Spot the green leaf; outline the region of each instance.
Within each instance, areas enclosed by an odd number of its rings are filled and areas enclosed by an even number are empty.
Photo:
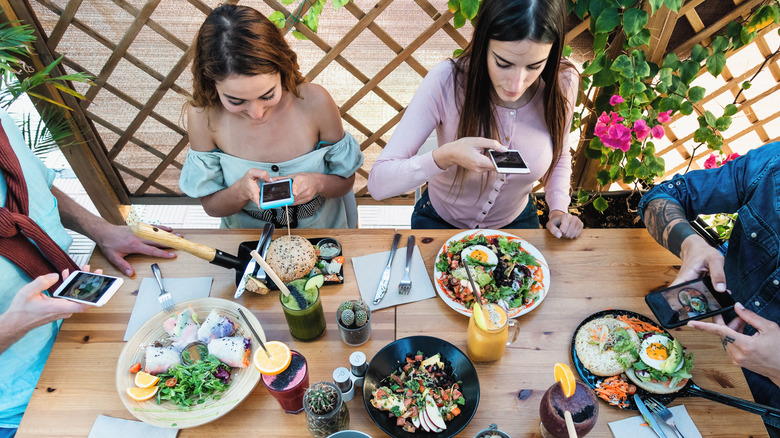
[[[338,10],[342,7],[346,5],[351,0],[332,0],[334,8],[334,10]]]
[[[675,109],[674,108],[674,102],[673,98],[665,97],[661,99],[659,106],[659,112],[663,112]]]
[[[712,149],[719,150],[721,149],[723,141],[723,139],[721,135],[715,133],[711,133],[709,137],[708,135],[707,142],[708,146]]]
[[[460,6],[461,12],[465,17],[470,20],[476,17],[477,12],[479,8],[480,0],[460,0]]]
[[[621,21],[620,13],[618,9],[619,8],[609,7],[605,9],[597,16],[595,26],[595,33],[608,33],[613,31],[616,27],[620,25]]]
[[[679,59],[675,53],[668,53],[664,58],[664,60],[662,64],[662,68],[669,68],[672,70],[676,70],[680,67],[680,63]]]
[[[626,160],[635,159],[640,155],[641,151],[641,144],[638,142],[632,142],[632,143],[629,149],[626,153],[626,157],[628,159]]]
[[[706,141],[707,137],[709,136],[711,132],[710,129],[705,126],[706,127],[701,127],[694,131],[694,137],[693,135],[694,142],[698,143],[702,143]]]
[[[605,186],[610,183],[610,179],[609,173],[607,170],[603,169],[597,172],[596,178],[599,183],[603,186]]]
[[[604,146],[599,137],[593,137],[590,141],[588,145],[588,148],[592,150],[597,150],[601,151]]]
[[[455,13],[453,17],[453,26],[456,30],[464,26],[466,22],[466,19],[460,10],[457,10],[459,11]]]
[[[595,209],[602,213],[608,208],[608,204],[606,200],[600,195],[594,200],[593,205]]]
[[[680,111],[682,115],[689,115],[693,113],[693,109],[694,109],[692,104],[690,101],[686,101],[681,104]]]
[[[728,39],[724,37],[719,35],[714,39],[712,45],[714,54],[715,53],[720,52],[724,52],[728,47],[729,43]]]
[[[622,160],[624,155],[622,151],[617,149],[613,149],[615,150],[612,150],[609,156],[607,163],[608,165],[615,166],[619,165]]]
[[[731,116],[735,115],[738,111],[738,107],[736,105],[732,104],[727,104],[725,108],[724,109],[724,116]]]
[[[660,83],[662,83],[668,86],[672,83],[672,73],[673,73],[672,69],[668,67],[664,67],[659,70],[659,79]]]
[[[737,38],[741,35],[742,25],[732,20],[726,26],[726,35],[730,38]]]
[[[597,34],[593,37],[594,41],[593,46],[594,54],[598,54],[602,53],[606,49],[606,45],[610,34],[606,33],[600,33],[602,34]]]
[[[651,6],[651,14],[655,14],[655,13],[663,4],[663,0],[650,0],[649,2]]]
[[[709,57],[706,62],[706,66],[708,71],[714,76],[719,76],[725,67],[726,63],[726,58],[724,52],[718,52]]]
[[[286,21],[284,13],[283,13],[279,11],[275,11],[269,15],[268,19],[272,22],[279,28],[284,28]]]
[[[706,93],[706,89],[702,87],[698,86],[693,86],[695,87],[690,88],[688,92],[688,97],[692,103],[696,103],[700,101],[704,98]]]
[[[705,120],[708,126],[713,127],[717,126],[716,125],[716,118],[713,113],[706,109],[705,114]]]
[[[589,148],[585,148],[584,153],[585,156],[589,159],[593,160],[597,160],[602,158],[602,152],[600,149],[596,150]]]
[[[602,52],[583,70],[582,75],[592,75],[602,70],[605,66],[606,58],[606,53]]]
[[[647,88],[643,82],[639,81],[638,81],[634,83],[633,92],[637,94],[639,94],[643,92]]]
[[[568,58],[573,52],[573,51],[572,47],[567,44],[563,46],[562,55],[564,58]]]
[[[308,37],[299,31],[295,30],[293,30],[292,33],[295,38],[299,40],[308,40]]]
[[[574,13],[582,20],[584,20],[589,11],[589,1],[585,0],[579,0],[574,3],[573,8]]]
[[[679,69],[680,71],[679,75],[681,80],[686,84],[690,84],[696,77],[700,69],[700,64],[692,61],[687,61],[681,64]]]
[[[722,116],[717,119],[715,124],[715,128],[720,131],[727,131],[730,126],[732,122],[732,118],[729,116]]]
[[[617,179],[620,174],[621,167],[618,165],[613,165],[609,170],[609,177],[611,181],[613,181],[617,180]]]
[[[691,51],[691,60],[697,63],[700,63],[706,59],[709,55],[709,51],[700,44],[696,44]]]
[[[577,196],[577,200],[578,204],[583,204],[587,202],[590,198],[590,196],[587,191],[581,189],[581,190],[578,191]]]
[[[650,40],[651,36],[651,33],[649,29],[643,29],[628,39],[628,45],[632,47],[637,47],[645,45],[649,45]]]
[[[648,167],[652,175],[650,176],[660,177],[664,175],[665,169],[665,160],[661,157],[654,157],[653,163]]]
[[[656,151],[654,145],[650,142],[648,142],[648,144],[643,150],[642,148],[641,154],[645,156],[654,156]]]
[[[639,179],[646,179],[649,175],[649,170],[646,165],[642,164],[643,165],[640,165],[636,172],[636,177]]]
[[[606,68],[593,75],[593,86],[600,87],[604,87],[612,85],[618,81],[618,74],[610,69],[606,69]]]
[[[636,4],[637,0],[617,0],[618,3],[623,9],[630,8]]]
[[[633,65],[629,57],[625,54],[621,54],[614,60],[612,66],[609,68],[613,71],[619,72],[623,77],[628,78],[632,78],[634,75],[634,70]]]
[[[747,27],[744,27],[741,29],[740,40],[744,45],[750,44],[757,34],[756,32],[750,32]]]
[[[746,81],[741,84],[741,88],[744,90],[748,90],[752,85],[749,81]]]
[[[648,13],[640,9],[631,8],[624,11],[623,16],[623,28],[628,38],[636,34],[644,28],[648,22]]]
[[[635,73],[638,78],[643,79],[649,77],[651,73],[649,64],[645,61],[640,61],[636,63],[635,69]]]
[[[663,2],[667,7],[668,8],[674,12],[677,13],[682,5],[683,0],[664,0]]]
[[[638,168],[641,164],[641,162],[637,159],[636,155],[628,160],[625,166],[625,171],[627,175],[631,175],[635,176]]]

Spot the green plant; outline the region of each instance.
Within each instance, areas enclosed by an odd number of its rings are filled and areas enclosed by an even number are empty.
[[[368,319],[368,315],[367,312],[361,309],[355,312],[355,323],[358,327],[362,327],[366,324]]]
[[[307,391],[305,401],[310,411],[315,414],[322,415],[332,412],[336,407],[338,400],[337,388],[322,382],[318,382],[311,386]]]
[[[276,24],[276,26],[283,30],[290,22],[290,29],[297,23],[302,23],[313,32],[317,33],[319,24],[319,18],[328,0],[301,0],[295,14],[286,15],[280,11],[276,11],[269,15],[269,20]],[[341,7],[346,5],[351,0],[332,0],[332,4],[335,10],[339,10]],[[292,33],[295,38],[302,40],[309,39],[301,32],[293,29]],[[291,5],[296,0],[280,0],[285,5]],[[305,14],[301,16],[307,4],[309,7]]]
[[[49,76],[61,61],[62,56],[38,72],[23,60],[33,57],[32,43],[36,40],[33,29],[28,25],[17,22],[0,23],[0,107],[7,109],[25,94],[33,99],[41,100],[53,105],[40,113],[40,119],[36,123],[29,113],[23,114],[19,122],[24,137],[29,147],[36,153],[42,153],[57,147],[62,147],[79,143],[71,138],[73,133],[66,112],[72,110],[68,106],[47,97],[36,91],[50,85],[60,91],[80,99],[86,97],[69,87],[68,82],[79,82],[91,84],[92,77],[83,73],[76,73],[53,77]],[[19,76],[24,76],[20,81]]]

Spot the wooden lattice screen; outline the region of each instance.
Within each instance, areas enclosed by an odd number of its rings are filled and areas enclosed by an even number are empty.
[[[172,203],[189,202],[178,189],[179,174],[187,152],[188,140],[181,115],[191,87],[188,49],[196,31],[218,0],[0,0],[9,17],[35,25],[40,37],[36,49],[44,64],[63,55],[64,72],[84,71],[96,76],[95,86],[75,85],[89,99],[78,103],[66,95],[56,97],[76,108],[73,119],[85,135],[85,145],[64,152],[101,213],[110,220],[121,221],[118,205],[159,202]],[[354,189],[360,203],[372,202],[365,185],[368,172],[428,69],[466,44],[472,27],[455,30],[445,0],[355,0],[339,11],[325,11],[321,17],[318,35],[298,26],[309,38],[308,42],[289,38],[307,78],[328,88],[339,106],[346,129],[357,138],[367,159],[358,173]],[[771,102],[780,85],[780,72],[775,54],[780,42],[773,27],[768,29],[752,44],[731,55],[721,78],[715,79],[705,72],[699,79],[708,91],[708,97],[697,105],[701,108],[714,108],[732,102],[744,80],[751,78],[765,59],[770,59],[752,87],[738,97],[740,111],[727,135],[724,151],[741,153],[780,136],[779,112]],[[687,0],[679,14],[659,12],[652,23],[653,41],[649,52],[651,59],[658,60],[669,50],[683,58],[697,42],[707,42],[731,20],[747,16],[761,0]],[[681,118],[670,125],[667,144],[659,146],[670,174],[686,168],[693,144],[690,118]],[[573,61],[580,63],[589,57],[591,42],[586,22],[571,22],[567,40],[574,49]],[[593,189],[596,166],[576,153],[578,135],[572,135],[575,154],[575,186]],[[291,12],[275,0],[241,1],[267,15],[275,10]],[[692,161],[695,169],[709,152],[702,147]],[[411,203],[407,196],[389,202]]]

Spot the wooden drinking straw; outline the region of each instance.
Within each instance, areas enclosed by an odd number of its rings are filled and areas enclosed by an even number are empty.
[[[286,221],[287,222],[288,238],[290,235],[290,222],[288,206],[286,205],[285,205]]]

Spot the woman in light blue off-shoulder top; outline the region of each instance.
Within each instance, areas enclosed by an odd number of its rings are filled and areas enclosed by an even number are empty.
[[[268,221],[283,227],[288,223],[284,209],[259,209],[260,184],[284,177],[292,178],[295,201],[289,210],[289,226],[301,228],[347,228],[347,215],[355,212],[352,189],[355,173],[364,161],[355,138],[343,130],[338,107],[325,89],[318,85],[307,83],[299,71],[296,54],[292,51],[278,28],[259,12],[247,6],[223,5],[214,9],[200,28],[194,44],[193,75],[193,96],[187,111],[187,128],[191,145],[180,178],[180,187],[185,194],[199,198],[206,212],[211,216],[222,217],[223,228],[258,228]]]

